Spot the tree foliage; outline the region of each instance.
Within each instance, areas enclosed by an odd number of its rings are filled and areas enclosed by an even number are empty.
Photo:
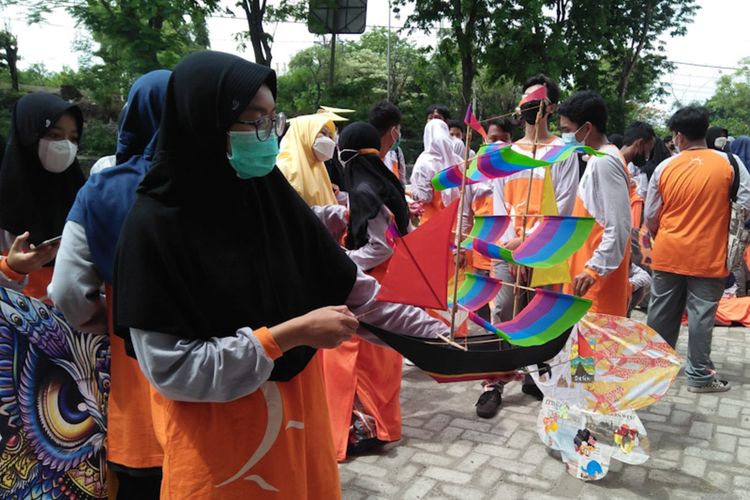
[[[205,17],[217,8],[218,0],[10,0],[5,3],[14,3],[26,7],[31,22],[38,22],[55,9],[64,9],[87,31],[90,38],[83,37],[77,41],[76,49],[81,55],[81,71],[71,83],[91,91],[103,106],[111,108],[111,112],[116,113],[132,81],[141,74],[159,68],[170,68],[186,53],[209,46],[208,34]]]
[[[18,46],[16,36],[14,35],[7,29],[0,31],[0,69],[7,69],[11,80],[11,88],[15,91],[19,91],[19,83],[17,63],[18,61]]]
[[[715,93],[706,103],[711,113],[711,119],[712,125],[720,126],[729,130],[731,135],[750,135],[750,121],[747,109],[750,98],[750,58],[746,58],[740,62],[740,68],[732,75],[724,75],[719,79]]]

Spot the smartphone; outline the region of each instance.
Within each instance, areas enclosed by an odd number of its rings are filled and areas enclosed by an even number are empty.
[[[60,242],[62,236],[58,236],[44,241],[38,245],[35,246],[35,249],[38,249],[54,245]]]

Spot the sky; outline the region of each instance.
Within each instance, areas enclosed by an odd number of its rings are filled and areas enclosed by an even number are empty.
[[[747,31],[746,19],[750,18],[750,0],[697,0],[701,8],[690,25],[686,36],[672,39],[665,37],[667,57],[677,64],[676,70],[662,77],[670,96],[660,107],[669,109],[675,101],[685,104],[695,101],[703,101],[713,94],[717,79],[723,74],[732,73],[731,69],[717,68],[734,68],[742,58],[750,57],[750,36]],[[49,70],[59,70],[64,66],[77,66],[78,54],[72,50],[72,41],[84,33],[75,26],[74,20],[63,11],[52,12],[43,24],[28,26],[21,8],[14,7],[0,11],[0,21],[5,22],[18,37],[20,67],[24,68],[34,63],[43,62]],[[308,33],[305,24],[278,23],[267,26],[267,30],[274,35],[273,67],[282,73],[294,53],[313,44],[317,36]],[[247,27],[244,18],[232,18],[226,16],[212,18],[208,21],[212,49],[235,53],[253,61],[252,49],[248,48],[244,53],[238,50],[232,35]],[[368,0],[367,26],[388,26],[389,0]],[[424,33],[414,33],[408,36],[418,45],[424,46],[433,44],[433,37]],[[391,22],[393,29],[400,28],[411,10],[408,6],[403,8],[400,17],[392,13]],[[356,35],[342,37],[354,39]],[[242,9],[236,9],[239,15]]]

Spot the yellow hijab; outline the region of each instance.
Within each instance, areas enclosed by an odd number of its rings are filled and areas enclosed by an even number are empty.
[[[332,205],[336,203],[331,182],[324,164],[315,157],[312,147],[317,135],[323,127],[328,127],[332,138],[335,132],[334,119],[330,113],[319,113],[317,114],[300,116],[290,120],[290,127],[280,144],[280,152],[277,158],[277,165],[289,182],[308,205]]]

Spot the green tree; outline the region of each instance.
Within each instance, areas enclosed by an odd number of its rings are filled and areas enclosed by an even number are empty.
[[[123,96],[134,79],[141,74],[159,68],[172,67],[181,57],[190,52],[208,46],[208,33],[206,27],[206,16],[217,8],[218,0],[6,0],[6,2],[20,5],[27,8],[30,22],[36,22],[55,9],[62,8],[72,16],[80,26],[86,28],[91,38],[79,41],[76,48],[82,55],[82,72],[74,78],[79,85],[95,93],[99,99],[111,98],[113,107],[121,106]]]
[[[528,0],[515,2],[506,8],[495,10],[492,35],[483,59],[491,75],[508,77],[519,83],[530,76],[542,72],[560,81],[567,90],[588,88],[598,91],[609,102],[612,130],[621,130],[639,109],[639,104],[660,98],[664,93],[658,80],[663,73],[672,69],[664,53],[663,35],[683,36],[698,7],[694,0]]]
[[[488,0],[418,0],[408,3],[414,7],[414,13],[407,18],[406,25],[413,29],[420,29],[430,33],[439,23],[447,22],[450,37],[457,48],[461,71],[461,95],[464,106],[471,101],[473,89],[473,82],[477,72],[477,64],[484,52],[484,44],[489,35],[491,26],[490,22],[494,13],[507,8],[509,0],[492,1]],[[397,5],[405,5],[408,0],[396,0]]]
[[[302,20],[306,18],[308,2],[301,0],[281,0],[278,5],[268,5],[267,0],[239,0],[235,5],[241,8],[245,16],[248,27],[247,31],[235,34],[235,38],[240,44],[240,48],[245,49],[248,39],[252,47],[256,63],[271,67],[273,36],[265,31],[264,23],[273,22],[283,22],[289,20]],[[227,11],[233,14],[232,10]]]
[[[750,57],[740,61],[740,67],[733,75],[724,75],[719,79],[715,93],[705,104],[711,112],[711,119],[712,125],[720,126],[729,130],[732,135],[750,135],[750,121],[747,109],[750,98]]]
[[[11,88],[15,91],[19,91],[19,81],[17,65],[18,57],[18,47],[16,37],[7,29],[0,31],[0,69],[7,69],[9,73],[11,82]]]

